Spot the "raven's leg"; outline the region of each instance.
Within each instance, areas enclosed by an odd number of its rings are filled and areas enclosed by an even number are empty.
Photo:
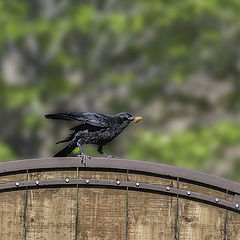
[[[103,150],[102,152],[103,146],[98,146],[98,147],[97,151],[101,154],[102,154],[108,157],[109,158],[113,158],[113,156],[103,152]]]
[[[81,155],[85,155],[83,151],[80,143],[78,142],[77,141],[77,145],[81,152]]]
[[[90,158],[90,156],[85,155],[83,151],[80,143],[79,142],[78,140],[77,145],[81,152],[81,153],[82,154],[77,156],[81,156],[82,160],[82,164],[86,166],[86,162],[87,158]]]

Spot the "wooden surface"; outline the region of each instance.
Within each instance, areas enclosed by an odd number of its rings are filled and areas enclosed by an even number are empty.
[[[97,188],[78,188],[78,224],[77,239],[107,239],[105,240],[125,239],[126,233],[126,189],[118,190],[119,189]],[[122,173],[108,172],[97,172],[96,174],[93,172],[80,171],[79,176],[81,178],[86,178],[122,180],[126,180],[126,174]]]
[[[170,197],[170,196],[147,192],[129,190],[128,193],[128,239],[140,240],[147,239],[174,239],[175,235],[176,222],[177,210],[177,201],[176,197]],[[177,187],[177,182],[173,180],[149,175],[143,175],[139,174],[129,173],[128,176],[128,180],[134,182],[164,185],[163,186]]]
[[[0,192],[0,240],[13,239],[24,239],[25,235],[25,214],[26,190],[21,190],[23,191]],[[25,181],[27,180],[27,173],[20,173],[22,174],[6,175],[7,176],[0,175],[0,184],[12,182]]]
[[[72,179],[77,178],[77,169],[73,170],[65,171],[52,171],[34,172],[29,172],[28,177],[29,180],[38,180],[55,179],[63,179],[70,178],[68,179],[74,178]]]
[[[178,185],[180,189],[182,189],[194,192],[200,193],[211,196],[217,198],[226,200],[227,198],[227,194],[226,192],[215,189],[213,189],[209,187],[202,186],[191,183],[180,181],[179,181]]]
[[[3,176],[5,175],[0,175],[0,184],[2,184],[12,182],[26,181],[28,178],[28,177],[27,173],[22,173],[18,174],[8,175]]]
[[[53,188],[49,189],[45,189],[29,190],[28,194],[27,217],[27,239],[41,240],[56,239],[74,239],[75,235],[75,230],[76,200],[76,189],[72,188]]]
[[[24,216],[25,210],[24,208],[25,204],[25,197],[26,191],[13,191],[11,192],[1,192],[0,195],[0,239],[2,240],[13,239],[15,240],[20,239],[24,239],[25,233],[25,226],[24,228],[25,220]]]
[[[228,219],[227,224],[227,239],[230,239],[228,240],[234,239],[239,240],[240,238],[240,215],[239,213],[231,212],[233,211],[228,211],[227,216]]]
[[[210,239],[217,240],[224,239],[225,234],[224,230],[225,226],[226,210],[224,209],[202,203],[184,199],[179,198],[179,203],[178,227],[179,240],[191,240]]]
[[[79,173],[79,179],[99,179],[112,180],[127,181],[127,173],[117,172],[113,172],[95,171],[88,171],[80,170]]]
[[[75,227],[76,205],[76,187],[72,188],[48,188],[28,190],[27,213],[27,239],[41,240],[56,239],[64,239],[68,240],[75,238]],[[66,178],[77,178],[77,171],[48,171],[46,172],[41,172],[29,173],[29,180],[55,179]]]
[[[179,240],[185,240],[216,239],[224,239],[225,237],[226,209],[218,208],[214,206],[199,202],[182,198],[179,198],[178,203],[179,203],[178,222],[178,230]],[[179,182],[178,185],[180,189],[182,189],[200,193],[211,196],[216,197],[220,199],[227,199],[227,193],[218,190],[186,182]]]
[[[153,193],[136,191],[129,191],[128,194],[128,239],[140,240],[149,239],[174,239],[175,234],[176,212],[176,198],[171,197],[157,194]]]
[[[135,182],[139,182],[151,184],[163,185],[164,186],[177,187],[177,181],[172,179],[159,177],[160,176],[156,176],[144,174],[140,174],[132,173],[130,172],[128,175],[128,181]]]
[[[231,240],[240,239],[240,214],[235,212],[190,199],[139,190],[110,188],[86,186],[73,186],[69,187],[34,188],[15,191],[0,192],[0,240],[25,239],[25,232],[27,239],[41,240],[54,239],[59,240],[88,239],[96,240],[100,239],[112,240],[119,239],[138,240],[153,239],[172,240],[177,238],[181,240],[193,240],[226,239]],[[24,173],[0,176],[0,184],[19,181],[53,179],[97,179],[127,181],[154,184],[173,187],[196,192],[226,200],[233,201],[234,195],[220,190],[185,182],[150,174],[141,174],[129,171],[92,171],[81,168],[59,171],[32,171]]]

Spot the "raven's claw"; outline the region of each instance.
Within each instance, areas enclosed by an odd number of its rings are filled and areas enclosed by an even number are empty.
[[[81,157],[81,164],[85,166],[86,166],[86,163],[87,159],[91,159],[91,157],[87,155],[81,154],[82,155],[78,155],[76,156]]]
[[[119,159],[119,157],[117,156],[108,155],[108,156],[106,157],[111,158]]]
[[[108,158],[113,158],[113,156],[111,155],[107,155]]]

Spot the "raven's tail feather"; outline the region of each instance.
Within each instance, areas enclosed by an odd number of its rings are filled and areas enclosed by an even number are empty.
[[[61,150],[54,155],[54,157],[65,157],[69,155],[76,147],[76,145],[71,143],[71,142],[69,143]]]
[[[58,113],[54,114],[48,114],[44,116],[48,119],[66,120],[73,120],[73,118],[67,114],[65,113]]]

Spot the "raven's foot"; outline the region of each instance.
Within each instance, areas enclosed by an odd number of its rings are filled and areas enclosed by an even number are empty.
[[[108,158],[113,158],[115,157],[111,155],[101,151],[102,152],[98,152],[101,154],[107,157]]]
[[[112,158],[119,159],[119,157],[117,156],[107,155],[106,154],[107,158]]]
[[[82,155],[78,155],[76,156],[81,157],[81,164],[85,166],[86,166],[87,159],[91,159],[91,157],[84,154],[80,154]]]

